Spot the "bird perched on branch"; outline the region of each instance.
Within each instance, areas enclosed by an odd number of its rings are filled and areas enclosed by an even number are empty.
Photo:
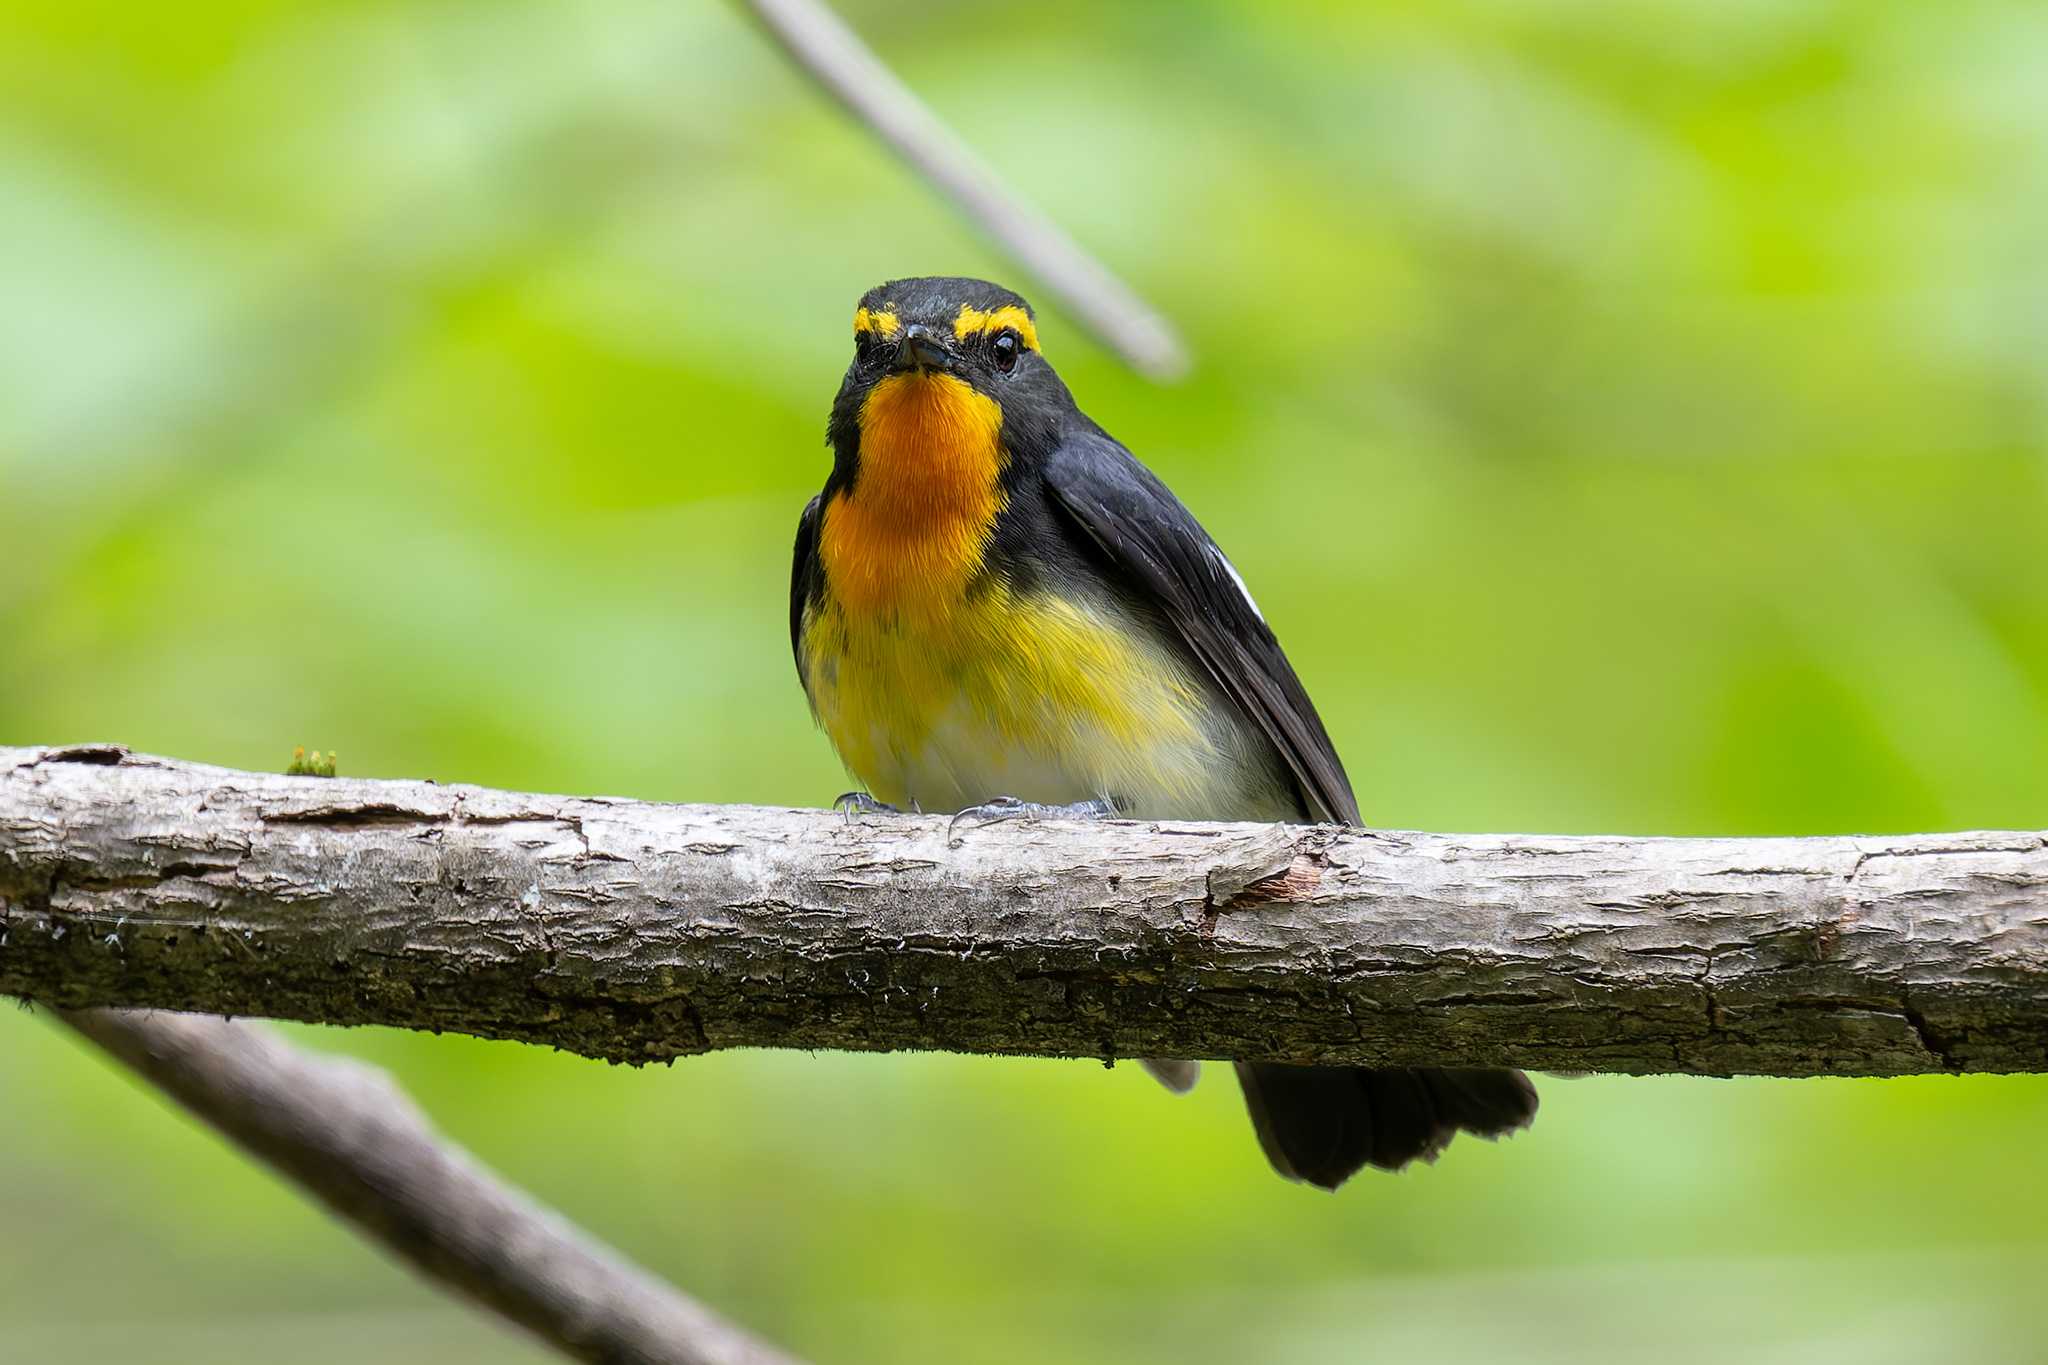
[[[861,809],[997,815],[1046,812],[1152,818],[1359,823],[1350,782],[1315,709],[1231,562],[1169,489],[1080,409],[1041,351],[1032,309],[1017,294],[981,280],[937,277],[894,280],[867,292],[853,315],[854,354],[828,418],[834,469],[799,521],[791,588],[791,633],[798,671],[816,718],[865,792],[841,799]],[[1517,1071],[1237,1064],[1258,1140],[1280,1174],[1333,1190],[1365,1164],[1392,1170],[1437,1155],[1460,1129],[1493,1138],[1527,1125],[1537,1109],[1534,1087]],[[1194,1063],[1146,1063],[1175,1090],[1193,1083]]]

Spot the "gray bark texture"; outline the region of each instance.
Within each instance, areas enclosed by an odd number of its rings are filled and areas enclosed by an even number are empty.
[[[736,1046],[1524,1067],[1574,1071],[1875,1075],[2048,1070],[2048,841],[2037,832],[1767,839],[1471,836],[1261,825],[1016,820],[951,827],[946,819],[540,796],[420,782],[303,778],[237,772],[82,746],[0,750],[0,991],[70,1008],[113,1005],[467,1032],[635,1063]]]

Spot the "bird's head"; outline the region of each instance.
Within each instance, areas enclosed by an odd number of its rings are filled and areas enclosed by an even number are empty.
[[[1040,352],[1033,310],[1019,295],[990,282],[960,277],[923,277],[890,281],[864,294],[853,316],[854,353],[833,407],[828,436],[848,474],[881,452],[932,452],[969,448],[999,450],[1006,461],[1051,439],[1061,415],[1073,407],[1066,389]]]

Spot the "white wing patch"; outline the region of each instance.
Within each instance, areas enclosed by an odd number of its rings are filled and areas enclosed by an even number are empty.
[[[1263,614],[1250,593],[1245,581],[1228,558],[1219,548],[1211,544],[1208,548],[1209,553],[1229,578],[1235,585],[1246,604],[1260,621],[1264,622]]]

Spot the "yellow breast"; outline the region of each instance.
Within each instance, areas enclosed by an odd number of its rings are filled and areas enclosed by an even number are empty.
[[[880,381],[863,404],[858,476],[824,505],[817,546],[824,591],[805,610],[803,642],[806,683],[814,711],[849,770],[875,797],[892,804],[945,812],[1001,795],[1055,805],[1110,796],[1140,815],[1282,817],[1291,809],[1268,795],[1274,780],[1231,709],[1152,626],[1100,591],[1077,585],[1023,593],[985,561],[991,536],[1004,507],[999,408],[951,377],[903,374]]]
[[[950,811],[1000,795],[1055,805],[1109,796],[1149,814],[1196,813],[1217,808],[1217,789],[1235,786],[1235,760],[1208,723],[1213,711],[1197,679],[1141,626],[1112,607],[1044,593],[1021,596],[1001,583],[987,583],[943,609],[912,620],[884,621],[829,600],[809,617],[804,645],[813,707],[849,770],[880,800],[930,811]]]

